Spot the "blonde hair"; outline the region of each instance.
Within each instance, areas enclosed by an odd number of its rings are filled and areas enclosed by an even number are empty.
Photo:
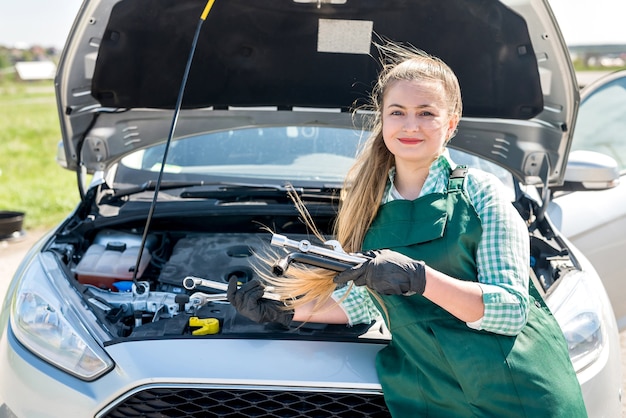
[[[385,146],[382,135],[382,121],[381,112],[386,91],[394,83],[401,80],[408,81],[435,81],[441,83],[447,101],[449,117],[459,120],[462,112],[461,92],[457,78],[451,69],[442,60],[414,47],[387,42],[383,45],[374,44],[380,52],[382,68],[372,92],[369,108],[373,116],[369,125],[370,135],[348,173],[343,187],[338,214],[334,227],[334,235],[346,252],[356,252],[360,251],[366,233],[376,215],[385,191],[389,170],[394,166],[394,157]],[[269,284],[273,285],[277,293],[285,296],[285,305],[290,309],[314,301],[320,306],[330,297],[335,289],[333,278],[336,274],[332,271],[299,265],[292,265],[282,278],[269,275],[264,277]],[[306,223],[318,237],[322,240],[304,206],[296,200],[296,205],[305,218]]]

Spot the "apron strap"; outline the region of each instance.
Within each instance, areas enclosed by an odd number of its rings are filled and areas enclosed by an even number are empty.
[[[448,192],[457,191],[462,191],[464,187],[465,178],[468,171],[467,165],[458,165],[451,173],[449,179],[448,188]]]

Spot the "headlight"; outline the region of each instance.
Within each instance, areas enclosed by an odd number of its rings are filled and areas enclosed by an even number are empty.
[[[594,287],[589,272],[575,271],[561,278],[559,284],[546,301],[560,325],[568,345],[569,354],[576,372],[583,370],[599,358],[606,343],[607,339],[603,316],[602,302]]]
[[[33,353],[55,366],[83,380],[93,380],[113,367],[113,362],[88,332],[71,305],[77,302],[76,293],[59,270],[54,257],[50,254],[43,253],[36,257],[24,273],[13,297],[11,309],[11,326],[18,340]]]

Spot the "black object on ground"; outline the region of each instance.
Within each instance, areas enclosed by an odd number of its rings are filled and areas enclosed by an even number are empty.
[[[24,231],[22,229],[25,213],[16,211],[0,211],[0,240],[5,240],[13,238],[17,238],[23,235]]]

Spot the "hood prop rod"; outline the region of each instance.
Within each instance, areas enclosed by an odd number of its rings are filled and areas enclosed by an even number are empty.
[[[215,1],[216,0],[208,0],[196,28],[190,52],[188,58],[178,94],[170,129],[167,139],[159,172],[154,190],[153,198],[150,206],[143,233],[140,247],[133,272],[133,283],[137,284],[137,273],[139,269],[141,259],[145,246],[149,229],[156,205],[169,150],[171,142],[173,138],[182,104],[185,89],[194,55],[202,26],[208,15]],[[141,287],[137,285],[137,290]]]

